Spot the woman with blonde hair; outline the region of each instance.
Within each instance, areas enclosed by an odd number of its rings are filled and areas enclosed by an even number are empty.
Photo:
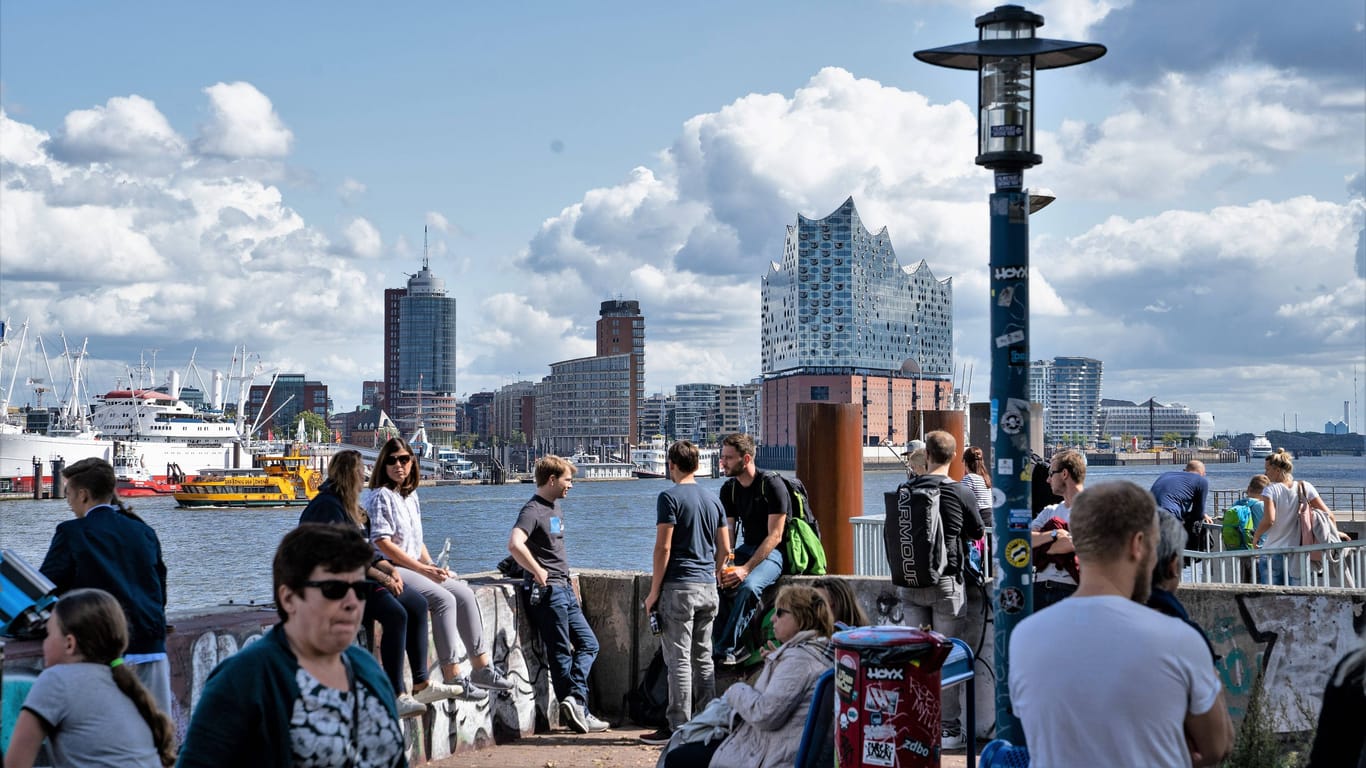
[[[406,585],[420,593],[428,602],[432,621],[433,637],[445,684],[460,686],[464,698],[478,700],[488,698],[487,690],[508,691],[515,686],[491,662],[478,605],[473,591],[465,581],[454,578],[452,572],[436,564],[424,542],[420,505],[416,491],[419,483],[417,458],[406,441],[394,436],[383,445],[376,460],[363,504],[371,520],[370,539],[380,553],[393,562]],[[463,643],[474,669],[470,676],[462,676],[455,643],[457,638]]]
[[[155,768],[173,765],[176,759],[174,727],[122,656],[130,639],[123,610],[113,596],[100,589],[76,589],[60,597],[47,623],[47,636],[43,642],[44,669],[26,696],[11,737],[4,768],[27,768],[33,765],[44,738],[50,741],[55,765]]]
[[[397,696],[396,704],[399,717],[411,717],[423,714],[428,704],[459,696],[461,692],[457,687],[428,681],[428,602],[417,590],[405,589],[403,578],[391,562],[376,552],[365,574],[377,584],[364,606],[363,621],[367,627],[378,622],[382,630],[380,644],[380,661]],[[344,450],[334,455],[329,462],[326,480],[315,497],[302,512],[299,522],[349,525],[369,536],[369,518],[358,502],[364,483],[364,467],[361,454],[354,450]],[[409,693],[403,679],[402,666],[405,649],[413,681],[413,694]]]
[[[1311,508],[1322,510],[1332,517],[1332,512],[1326,506],[1312,484],[1306,481],[1296,481],[1293,475],[1293,458],[1283,447],[1265,458],[1265,473],[1271,482],[1263,491],[1261,499],[1265,512],[1252,538],[1257,549],[1272,550],[1296,547],[1302,544],[1298,510],[1301,502],[1307,502]],[[1264,584],[1289,585],[1294,586],[1301,584],[1301,578],[1287,568],[1287,555],[1274,553],[1258,561],[1258,581]]]

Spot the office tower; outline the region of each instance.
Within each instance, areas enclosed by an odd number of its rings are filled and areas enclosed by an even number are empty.
[[[456,391],[456,298],[447,296],[443,280],[434,276],[425,255],[421,270],[410,277],[405,289],[385,289],[385,326],[384,330],[385,388],[383,407],[399,425],[405,437],[409,437],[420,419],[433,441],[441,434],[453,435],[459,427],[458,402]]]
[[[649,437],[640,433],[640,416],[644,407],[645,393],[645,319],[641,313],[638,301],[611,300],[600,303],[600,317],[596,325],[596,355],[600,357],[622,354],[630,354],[629,435],[632,443]]]

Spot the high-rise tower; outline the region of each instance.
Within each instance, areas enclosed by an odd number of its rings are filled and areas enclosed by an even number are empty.
[[[454,433],[457,429],[456,366],[456,299],[446,295],[444,281],[431,272],[425,251],[421,270],[410,277],[405,289],[385,289],[385,408],[408,436],[420,417],[429,434],[435,432]]]
[[[623,354],[630,354],[629,381],[629,439],[636,442],[643,440],[639,430],[640,416],[644,408],[645,388],[645,321],[638,301],[611,300],[602,302],[600,306],[600,317],[596,326],[596,356],[601,357]]]

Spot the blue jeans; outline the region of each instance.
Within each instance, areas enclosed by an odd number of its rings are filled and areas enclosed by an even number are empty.
[[[738,652],[743,644],[742,639],[750,623],[760,606],[763,591],[777,581],[784,571],[784,560],[780,549],[776,548],[760,563],[750,565],[749,560],[757,547],[746,544],[735,549],[737,563],[750,567],[749,576],[727,595],[730,605],[729,613],[724,628],[716,635],[714,652],[717,657]]]
[[[1287,578],[1287,564],[1288,556],[1275,554],[1257,558],[1257,583],[1287,586],[1300,586],[1302,582],[1298,576],[1292,575]]]
[[[584,706],[588,707],[588,676],[599,650],[599,643],[584,615],[572,588],[566,585],[553,584],[548,586],[546,594],[539,605],[530,607],[529,618],[544,645],[556,699],[562,701],[571,695]]]

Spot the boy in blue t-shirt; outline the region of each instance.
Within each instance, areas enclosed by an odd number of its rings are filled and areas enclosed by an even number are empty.
[[[1246,505],[1250,510],[1254,532],[1259,527],[1265,513],[1265,507],[1261,499],[1265,489],[1271,482],[1268,476],[1264,474],[1253,475],[1245,492],[1245,498],[1238,500],[1234,505]],[[1252,583],[1252,568],[1255,558],[1246,557],[1240,559],[1240,568],[1243,583]],[[1260,542],[1249,542],[1249,548],[1255,550]],[[1266,540],[1264,535],[1261,540]]]

